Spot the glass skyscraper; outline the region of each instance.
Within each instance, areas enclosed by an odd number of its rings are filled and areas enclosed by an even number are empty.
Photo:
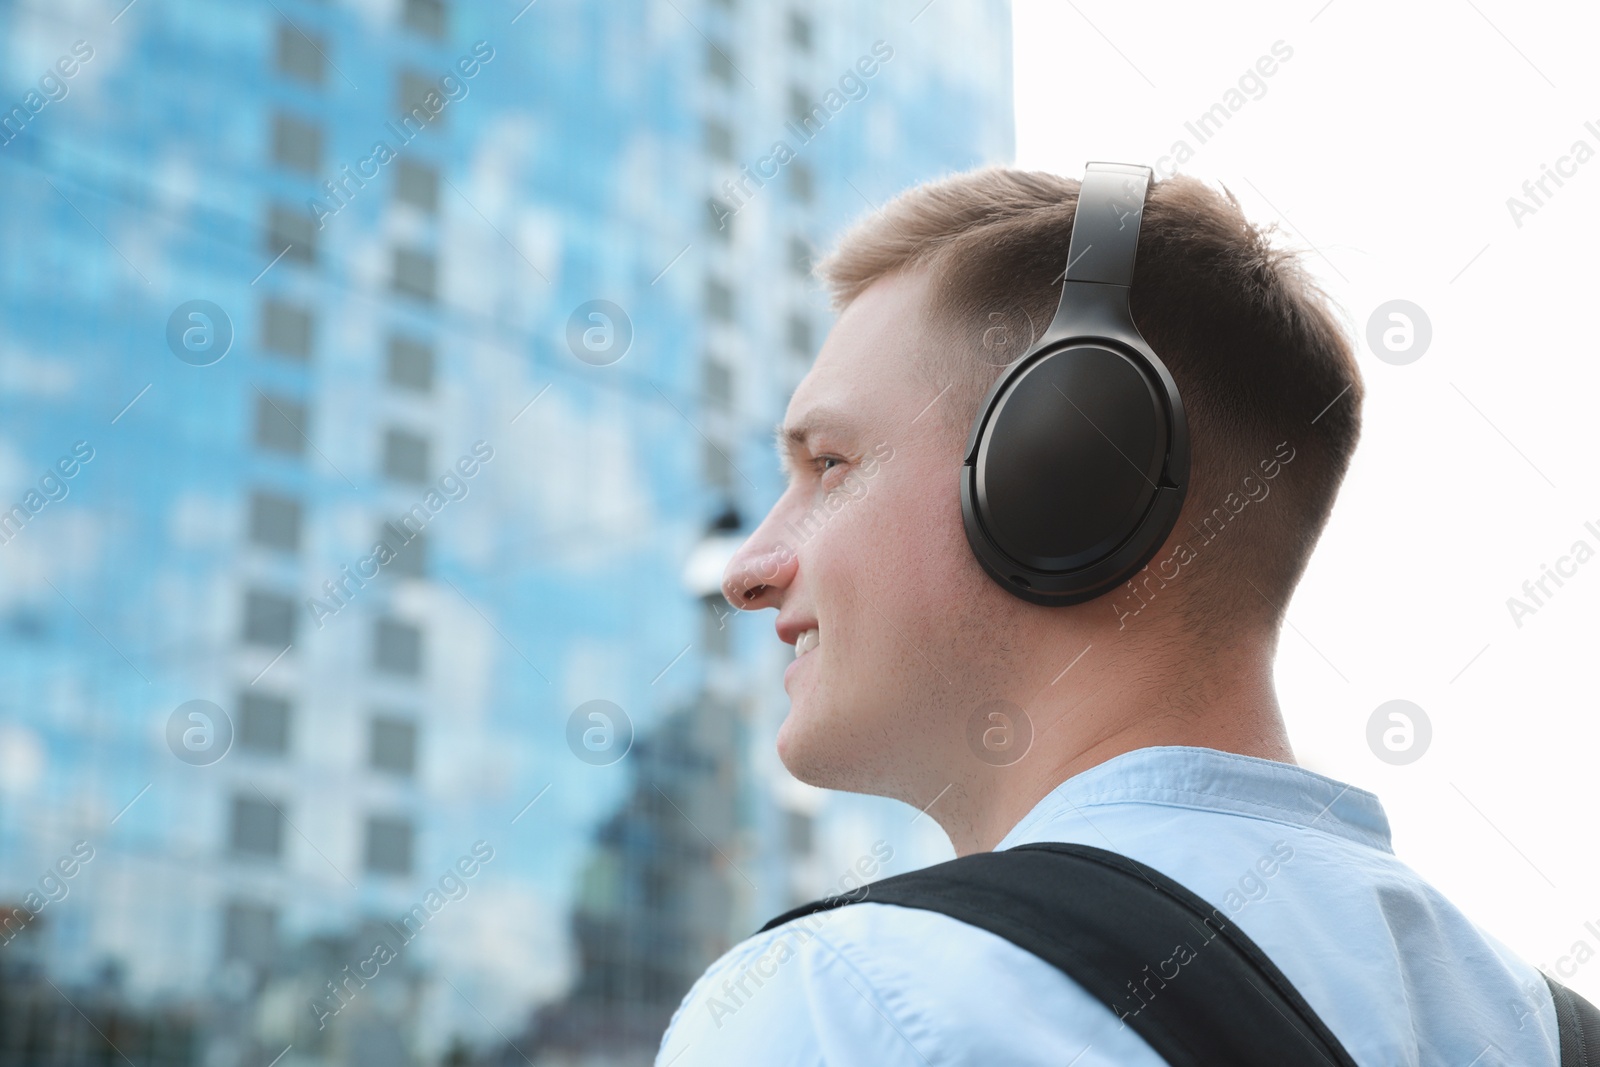
[[[893,824],[902,868],[927,852],[937,829],[888,801],[826,799],[787,778],[771,749],[786,703],[770,617],[733,615],[706,578],[781,491],[770,432],[829,326],[826,302],[807,270],[844,223],[913,182],[1012,156],[1009,12],[1003,2],[762,3],[751,0],[573,1],[0,2],[0,1063],[65,1063],[110,1045],[139,1065],[496,1062],[647,1062],[669,1010],[704,963],[780,909],[829,889],[879,824]]]

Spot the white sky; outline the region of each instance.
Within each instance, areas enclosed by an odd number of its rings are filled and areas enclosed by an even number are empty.
[[[1018,165],[1080,178],[1086,160],[1156,163],[1180,139],[1195,150],[1181,171],[1228,185],[1254,221],[1278,221],[1289,243],[1315,247],[1307,262],[1350,318],[1368,391],[1362,441],[1330,525],[1290,610],[1277,665],[1279,695],[1302,763],[1380,795],[1391,819],[1397,853],[1505,944],[1600,1003],[1600,956],[1561,974],[1555,964],[1581,939],[1599,954],[1600,867],[1594,822],[1600,746],[1594,666],[1600,657],[1600,556],[1579,567],[1518,629],[1505,602],[1582,539],[1600,551],[1600,494],[1591,399],[1600,385],[1594,327],[1596,234],[1600,234],[1600,85],[1592,55],[1600,14],[1592,5],[1516,4],[1495,0],[1401,4],[1347,0],[1211,5],[1015,0]],[[1394,698],[1419,704],[1433,725],[1432,745],[1413,764],[1391,767],[1369,750],[1365,727],[1375,708]],[[1369,315],[1394,298],[1418,304],[1432,322],[1432,343],[1417,361],[1399,366],[1377,360],[1364,341]],[[1186,129],[1281,40],[1293,53],[1204,145]],[[1596,153],[1557,188],[1517,226],[1505,201],[1583,140]]]

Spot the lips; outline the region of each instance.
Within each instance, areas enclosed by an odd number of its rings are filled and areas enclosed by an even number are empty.
[[[809,651],[800,651],[800,654],[789,661],[789,665],[784,668],[784,689],[789,689],[789,683],[793,680],[796,672],[805,672],[810,669],[807,664],[817,658]],[[795,648],[804,649],[807,641],[795,641]],[[816,642],[813,637],[811,644],[816,649]],[[810,630],[812,634],[817,630]]]

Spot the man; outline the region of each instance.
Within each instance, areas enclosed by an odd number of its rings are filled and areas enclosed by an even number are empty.
[[[1146,568],[1118,590],[1071,607],[1039,606],[1012,595],[984,572],[965,537],[957,480],[975,413],[987,389],[1050,320],[1058,300],[1079,182],[992,167],[912,189],[856,226],[819,267],[841,312],[812,369],[793,394],[780,440],[789,486],[726,568],[724,596],[739,609],[775,608],[777,635],[798,652],[783,679],[792,706],[776,737],[780,759],[798,779],[820,787],[896,797],[938,821],[960,856],[1048,840],[1113,850],[1156,868],[1218,907],[1268,954],[1360,1065],[1557,1065],[1556,1011],[1537,971],[1495,941],[1393,855],[1385,813],[1374,795],[1296,766],[1274,692],[1271,668],[1284,611],[1329,515],[1359,435],[1363,385],[1348,340],[1298,261],[1245,219],[1234,199],[1181,175],[1150,186],[1130,294],[1134,324],[1170,370],[1182,397],[1193,447],[1190,486],[1177,526]],[[664,1037],[657,1064],[1150,1066],[1164,1062],[1123,1018],[1161,995],[1162,981],[1130,981],[1126,1008],[1113,1012],[1060,971],[1003,938],[935,912],[871,902],[793,920],[730,949],[687,994]],[[1166,981],[1184,981],[1180,963],[1161,961]],[[1019,749],[995,759],[991,738]]]

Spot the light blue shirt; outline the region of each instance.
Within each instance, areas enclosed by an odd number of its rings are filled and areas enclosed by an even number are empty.
[[[1223,910],[1267,953],[1362,1067],[1558,1067],[1555,1010],[1540,973],[1482,930],[1392,853],[1388,821],[1377,796],[1300,767],[1203,748],[1157,746],[1126,753],[1073,777],[1048,794],[996,847],[1052,840],[1090,845],[1132,857],[1161,871]],[[794,921],[743,941],[711,966],[686,995],[663,1037],[656,1066],[940,1067],[981,1064],[1093,1067],[1157,1067],[1165,1063],[1131,1027],[1059,970],[996,935],[931,911],[867,901]]]

